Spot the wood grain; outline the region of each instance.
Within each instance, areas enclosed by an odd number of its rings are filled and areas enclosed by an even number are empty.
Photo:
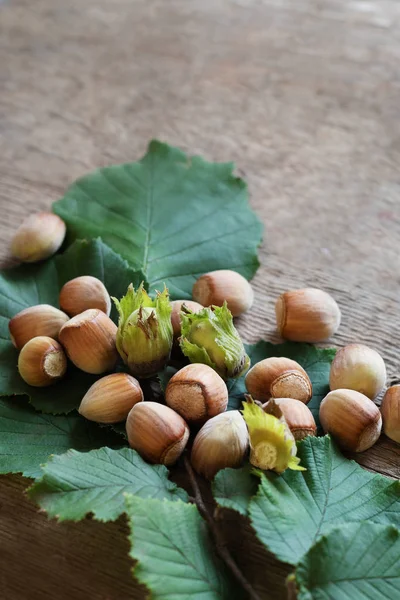
[[[352,1],[330,0],[151,0],[68,0],[7,0],[0,4],[0,257],[4,265],[13,264],[7,249],[13,232],[27,212],[48,208],[73,179],[98,166],[140,158],[152,136],[215,160],[234,160],[248,181],[252,205],[266,224],[266,239],[260,253],[262,266],[254,281],[257,302],[251,313],[240,319],[240,331],[249,343],[261,338],[277,341],[273,307],[276,296],[285,289],[310,285],[321,287],[332,293],[343,311],[343,324],[332,342],[337,347],[352,341],[368,343],[382,353],[388,368],[389,381],[399,378],[398,341],[400,337],[399,297],[400,269],[399,249],[400,235],[399,185],[400,133],[400,7],[397,0]],[[145,597],[131,578],[124,519],[105,525],[90,521],[60,525],[45,518],[22,494],[27,482],[14,476],[0,479],[0,595],[3,600],[81,599],[110,600]],[[255,544],[248,528],[234,535],[225,510],[227,542],[264,599],[283,599],[286,569],[269,562],[263,550]],[[400,478],[400,447],[384,437],[369,451],[355,457],[364,467]]]

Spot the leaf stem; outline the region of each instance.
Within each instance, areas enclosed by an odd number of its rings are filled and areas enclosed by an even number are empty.
[[[259,596],[244,576],[228,549],[226,545],[216,522],[209,513],[203,500],[202,496],[195,474],[188,458],[184,458],[185,467],[187,471],[193,491],[194,497],[190,498],[196,505],[201,515],[206,522],[209,528],[215,543],[216,549],[218,554],[247,593],[250,600],[260,600]]]

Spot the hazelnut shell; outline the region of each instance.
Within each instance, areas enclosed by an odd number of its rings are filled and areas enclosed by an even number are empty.
[[[214,369],[206,365],[197,363],[193,363],[184,367],[175,374],[170,380],[166,389],[165,396],[167,405],[178,413],[189,423],[197,425],[201,425],[210,418],[226,410],[228,402],[228,392],[227,387],[223,379],[218,375]]]
[[[204,274],[195,282],[192,292],[193,299],[204,306],[209,306],[211,305],[222,306],[225,300],[229,309],[234,317],[238,316],[251,308],[254,300],[254,292],[249,282],[241,275],[235,271],[227,270],[218,270]]]
[[[113,322],[105,313],[98,309],[89,309],[69,320],[61,329],[59,335],[59,339],[65,349],[70,360],[80,369],[88,373],[95,374],[101,374],[105,372],[110,371],[114,368],[119,356],[116,347],[116,339],[117,327]]]
[[[382,419],[378,407],[366,396],[354,390],[338,389],[331,392],[321,401],[319,417],[325,433],[330,433],[342,448],[356,452],[362,452],[372,446],[380,436],[382,425]]]
[[[189,428],[183,418],[167,406],[153,402],[144,401],[137,404],[130,411],[127,419],[126,428],[129,444],[134,449],[146,460],[152,463],[162,464],[169,466],[176,462],[185,448],[189,437]]]

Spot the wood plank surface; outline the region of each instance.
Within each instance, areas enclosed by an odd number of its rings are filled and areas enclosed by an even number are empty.
[[[262,265],[254,280],[256,303],[251,313],[240,319],[240,331],[247,342],[261,338],[277,341],[273,308],[276,295],[288,288],[314,285],[330,291],[342,308],[343,324],[331,344],[338,346],[354,341],[367,343],[382,353],[388,368],[389,382],[399,378],[400,303],[399,298],[400,270],[400,4],[395,0],[168,0],[2,0],[0,6],[0,258],[3,267],[13,264],[8,249],[12,233],[26,214],[49,207],[75,178],[98,166],[138,159],[153,136],[214,160],[234,160],[249,183],[252,205],[266,225],[266,235],[260,254]],[[145,597],[131,578],[125,520],[103,525],[87,519],[84,523],[59,525],[39,513],[23,494],[27,481],[17,477],[0,478],[0,597],[4,600],[116,600]],[[288,571],[268,558],[243,525],[242,535],[232,535],[229,513],[225,515],[227,539],[246,574],[253,580],[262,598],[284,599],[284,578]],[[376,446],[355,458],[366,467],[400,479],[400,447],[383,436]]]

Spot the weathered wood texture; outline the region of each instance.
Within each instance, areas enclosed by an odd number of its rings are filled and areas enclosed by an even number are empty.
[[[381,351],[388,365],[389,380],[399,377],[400,312],[399,307],[400,259],[399,163],[400,159],[400,6],[397,0],[362,1],[326,0],[112,0],[5,0],[0,6],[0,255],[3,264],[11,264],[7,249],[13,231],[27,212],[48,207],[74,178],[97,166],[139,158],[152,136],[215,160],[234,160],[249,182],[252,204],[266,224],[266,240],[261,252],[262,267],[255,278],[256,304],[252,314],[240,320],[241,333],[249,342],[262,338],[278,341],[274,329],[273,302],[278,293],[292,286],[319,285],[337,297],[343,312],[343,325],[332,343],[339,346],[351,341],[366,342]],[[93,522],[60,525],[48,520],[23,496],[24,480],[3,477],[0,482],[0,595],[3,600],[81,599],[112,600],[143,597],[130,578],[125,522],[104,525]],[[283,581],[286,570],[272,569],[267,576],[263,551],[255,546],[246,552],[236,544],[236,555],[264,598],[284,598]],[[356,458],[368,468],[400,478],[400,447],[383,438],[373,449]],[[250,534],[246,532],[236,538],[242,543]]]

